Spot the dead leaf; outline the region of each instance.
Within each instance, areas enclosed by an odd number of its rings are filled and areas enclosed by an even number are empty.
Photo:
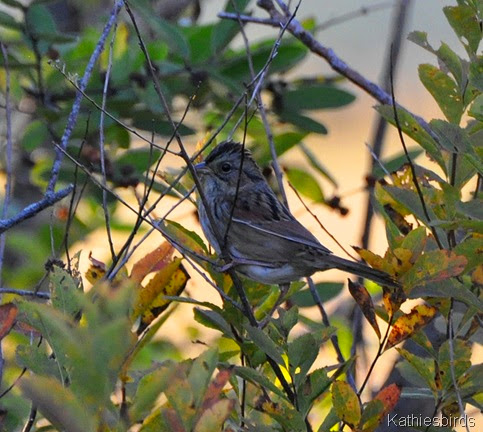
[[[432,320],[438,311],[438,309],[434,307],[424,304],[418,305],[413,308],[410,313],[403,315],[397,319],[393,326],[386,345],[385,350],[386,350],[398,344],[409,337],[414,333],[422,328]]]
[[[106,272],[106,264],[92,257],[92,253],[90,252],[88,257],[91,263],[88,269],[85,274],[86,279],[93,285],[103,278]]]
[[[352,282],[349,278],[349,289],[350,293],[360,308],[365,317],[370,324],[373,328],[377,335],[380,340],[381,337],[380,329],[377,322],[376,317],[374,306],[372,299],[369,293],[365,287],[361,284]]]
[[[218,399],[221,392],[228,381],[232,373],[230,369],[224,369],[219,371],[215,378],[210,384],[205,394],[204,399],[202,406],[203,411],[211,407]]]

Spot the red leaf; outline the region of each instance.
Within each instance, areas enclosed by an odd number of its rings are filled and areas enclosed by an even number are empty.
[[[163,268],[169,261],[173,253],[174,249],[168,242],[164,242],[154,250],[146,255],[134,264],[131,272],[130,279],[140,284],[142,281],[149,273],[157,271]]]
[[[379,400],[383,403],[384,407],[383,413],[381,417],[385,416],[393,410],[397,403],[400,397],[401,389],[398,385],[393,383],[383,389],[375,396],[374,400]]]
[[[0,340],[2,340],[9,332],[16,322],[16,318],[18,313],[18,309],[16,305],[12,303],[7,303],[0,306]]]

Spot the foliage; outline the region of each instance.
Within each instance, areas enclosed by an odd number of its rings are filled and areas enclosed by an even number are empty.
[[[278,305],[278,287],[242,280],[257,327],[239,301],[234,281],[223,272],[200,236],[163,214],[160,221],[151,220],[147,200],[185,197],[193,182],[181,171],[162,164],[171,145],[154,142],[154,136],[171,137],[174,130],[157,91],[165,97],[181,137],[193,135],[200,117],[209,132],[226,121],[215,139],[224,139],[245,115],[250,121],[234,135],[245,140],[259,163],[266,168],[272,159],[264,122],[244,102],[259,81],[264,97],[270,94],[269,123],[274,127],[273,146],[278,156],[299,147],[313,169],[313,175],[289,163],[285,172],[296,191],[314,203],[330,205],[318,176],[337,182],[301,141],[310,133],[327,134],[327,127],[309,116],[315,110],[343,107],[353,101],[353,96],[335,84],[321,79],[291,80],[284,75],[308,56],[309,48],[291,35],[250,44],[250,57],[255,74],[264,71],[262,82],[252,77],[246,49],[237,49],[232,43],[241,30],[237,21],[221,20],[211,24],[182,26],[158,17],[149,1],[139,0],[130,5],[144,27],[141,32],[153,69],[139,48],[136,27],[126,14],[118,23],[85,92],[78,119],[66,151],[76,163],[63,162],[60,180],[82,189],[53,227],[39,234],[41,256],[32,260],[33,275],[13,269],[5,277],[12,287],[35,286],[40,261],[48,257],[50,241],[70,251],[77,240],[98,228],[124,230],[115,208],[127,205],[117,193],[125,187],[138,199],[137,222],[109,265],[93,258],[85,278],[94,286],[87,292],[77,266],[78,256],[66,255],[65,263],[49,262],[47,274],[50,302],[5,297],[0,308],[0,340],[16,353],[8,361],[1,388],[14,384],[0,395],[6,430],[20,429],[32,412],[51,426],[38,426],[38,430],[97,431],[313,431],[313,413],[325,415],[319,428],[373,432],[404,395],[393,382],[367,399],[363,390],[383,352],[396,348],[404,362],[400,368],[415,388],[402,390],[424,393],[434,400],[435,412],[458,417],[467,403],[481,410],[481,366],[469,361],[483,308],[481,289],[483,282],[481,199],[478,194],[482,173],[482,58],[477,53],[481,33],[477,22],[482,13],[477,2],[462,0],[443,11],[469,57],[463,60],[445,43],[435,50],[423,32],[411,33],[410,39],[436,56],[438,65],[420,65],[419,78],[440,107],[445,119],[432,120],[425,129],[409,110],[387,106],[377,107],[379,113],[422,147],[385,163],[390,175],[374,171],[375,207],[385,220],[388,248],[383,257],[361,248],[356,251],[371,266],[389,273],[402,284],[397,288],[382,287],[382,300],[361,284],[350,284],[350,292],[379,340],[379,350],[363,384],[357,387],[352,380],[355,358],[340,359],[336,366],[316,366],[319,352],[342,335],[341,329],[307,318],[305,308],[318,305],[341,292],[342,284],[334,281],[310,287],[304,282],[292,282],[287,295],[289,308]],[[60,32],[46,1],[37,0],[27,6],[14,0],[8,0],[9,9],[0,13],[1,38],[8,46],[8,58],[0,63],[3,89],[7,70],[11,76],[11,95],[16,106],[28,97],[35,107],[20,140],[24,155],[39,154],[30,171],[31,183],[42,190],[51,176],[53,147],[62,137],[80,75],[101,35],[93,26],[74,36]],[[180,302],[192,304],[196,323],[216,331],[219,337],[199,356],[190,360],[154,338]],[[189,263],[211,280],[221,296],[222,307],[190,298],[184,291],[189,275],[183,264]],[[151,224],[168,240],[125,269],[135,236]],[[446,322],[448,337],[440,346],[429,340],[422,330],[436,316]],[[416,355],[398,344],[409,338],[425,349],[427,357]],[[8,235],[7,246],[23,244],[33,241],[17,231]],[[247,11],[249,0],[227,1],[226,11]],[[412,159],[423,152],[432,163],[419,166]],[[421,300],[408,313],[405,303],[409,299]],[[455,304],[464,310],[459,323],[455,319]],[[77,200],[84,206],[84,217],[76,212]],[[311,32],[314,24],[309,20],[302,24]],[[175,247],[184,257],[172,257]],[[151,73],[162,83],[156,88]],[[107,101],[104,116],[99,108]]]

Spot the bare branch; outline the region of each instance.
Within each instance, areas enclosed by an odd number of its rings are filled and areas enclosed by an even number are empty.
[[[4,219],[0,220],[0,234],[23,221],[30,218],[34,216],[41,211],[53,205],[71,193],[73,189],[73,185],[71,184],[65,188],[58,191],[54,193],[49,193],[45,195],[43,199],[42,199],[37,202],[33,203],[26,207],[16,215],[8,219]]]
[[[85,91],[95,64],[103,51],[105,42],[110,31],[117,19],[117,17],[121,9],[124,5],[124,0],[117,0],[110,14],[109,20],[106,24],[86,67],[84,74],[79,84],[79,89]],[[60,146],[62,149],[66,149],[77,120],[82,99],[82,93],[78,91],[75,98],[63,135],[60,142]],[[52,167],[50,180],[47,188],[46,195],[47,195],[53,192],[58,178],[63,157],[63,153],[57,149],[55,159]]]
[[[104,113],[106,106],[107,94],[112,65],[113,45],[115,40],[117,24],[115,24],[109,48],[108,64],[104,81],[102,100],[99,125],[99,138],[100,156],[102,180],[105,186],[107,181],[106,175],[105,158],[104,133],[104,120],[105,116]],[[110,216],[107,204],[107,193],[104,188],[102,191],[102,204],[104,215],[107,234],[111,257],[113,261],[116,259],[116,255],[112,238],[112,234],[110,224]]]
[[[258,0],[257,5],[268,12],[272,20],[279,22],[281,26],[288,24],[287,29],[292,35],[298,39],[314,53],[325,59],[334,70],[338,72],[370,95],[382,104],[391,105],[392,101],[390,94],[375,83],[367,79],[337,56],[333,50],[323,45],[318,41],[314,37],[311,33],[304,29],[298,20],[294,19],[289,23],[288,22],[290,18],[283,15],[275,8],[272,0]],[[439,139],[424,119],[412,113],[404,107],[397,105],[400,108],[410,113],[425,131],[428,132],[435,141],[439,142]],[[277,3],[283,3],[281,0]]]
[[[12,288],[0,288],[0,294],[11,294],[20,296],[25,297],[35,297],[45,299],[50,299],[50,294],[47,292],[38,292],[25,290],[21,290]]]

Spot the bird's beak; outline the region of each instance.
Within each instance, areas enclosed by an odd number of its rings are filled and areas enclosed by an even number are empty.
[[[201,174],[201,173],[206,172],[208,168],[205,162],[201,162],[197,164],[194,167],[197,172]]]

